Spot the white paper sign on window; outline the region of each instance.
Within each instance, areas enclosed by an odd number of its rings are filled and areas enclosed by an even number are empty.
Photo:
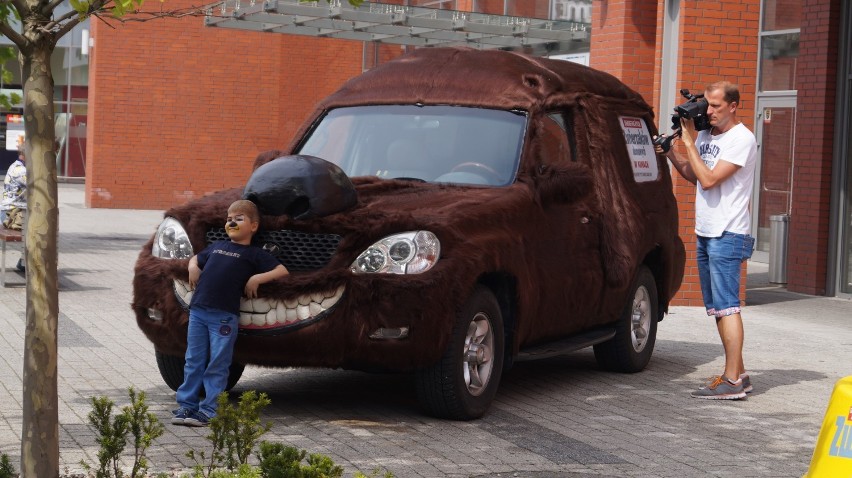
[[[659,175],[656,153],[655,153],[650,134],[645,123],[641,118],[633,117],[620,116],[619,120],[622,128],[633,173],[636,182],[645,182],[658,180]]]

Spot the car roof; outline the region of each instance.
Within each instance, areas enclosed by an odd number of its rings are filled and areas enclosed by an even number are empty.
[[[320,104],[318,110],[324,110],[345,106],[377,104],[444,104],[527,110],[543,107],[548,108],[566,104],[573,104],[578,96],[589,96],[633,103],[645,110],[651,111],[640,95],[610,74],[564,60],[541,58],[514,52],[465,48],[422,48],[372,69],[350,80]]]

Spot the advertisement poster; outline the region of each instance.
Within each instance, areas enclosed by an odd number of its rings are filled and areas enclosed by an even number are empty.
[[[634,177],[636,182],[641,182],[656,181],[659,176],[656,155],[650,134],[645,123],[641,118],[633,117],[620,116],[619,121],[624,135]]]

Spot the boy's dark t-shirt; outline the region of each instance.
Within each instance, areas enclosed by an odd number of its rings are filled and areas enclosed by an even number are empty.
[[[247,246],[235,243],[229,240],[220,240],[210,245],[197,255],[197,264],[203,271],[192,297],[190,307],[197,306],[239,314],[240,302],[246,283],[253,274],[269,272],[279,265],[278,261],[266,251],[256,246],[251,245]]]

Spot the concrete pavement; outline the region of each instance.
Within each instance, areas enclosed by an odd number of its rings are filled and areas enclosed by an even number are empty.
[[[268,393],[272,401],[263,418],[274,424],[265,438],[329,456],[346,469],[345,476],[382,467],[401,477],[535,477],[610,476],[614,477],[801,476],[807,469],[834,382],[852,372],[852,300],[797,295],[766,283],[766,265],[751,264],[746,322],[746,359],[756,391],[745,401],[719,402],[690,399],[689,392],[723,368],[722,349],[713,322],[697,307],[674,307],[660,325],[653,359],[645,372],[629,375],[600,372],[590,349],[543,361],[519,363],[505,375],[493,407],[485,418],[469,422],[448,422],[425,417],[417,410],[413,380],[406,376],[333,370],[248,368],[233,393],[254,389]],[[128,386],[146,392],[151,409],[165,422],[174,406],[174,393],[161,381],[151,345],[137,328],[130,308],[132,269],[139,250],[159,223],[163,211],[85,209],[83,202],[83,185],[60,184],[60,281],[59,366],[61,463],[68,471],[80,471],[80,460],[96,465],[97,446],[87,421],[92,396],[108,396],[120,407],[126,405]],[[7,453],[17,466],[20,454],[23,341],[25,325],[25,287],[13,287],[0,290],[0,345],[5,351],[0,359],[0,453]],[[205,450],[207,430],[165,425],[166,431],[149,452],[153,471],[185,470],[193,464],[183,455],[188,449]],[[7,267],[13,267],[19,255],[13,250],[7,257]],[[9,281],[22,279],[10,272]]]

